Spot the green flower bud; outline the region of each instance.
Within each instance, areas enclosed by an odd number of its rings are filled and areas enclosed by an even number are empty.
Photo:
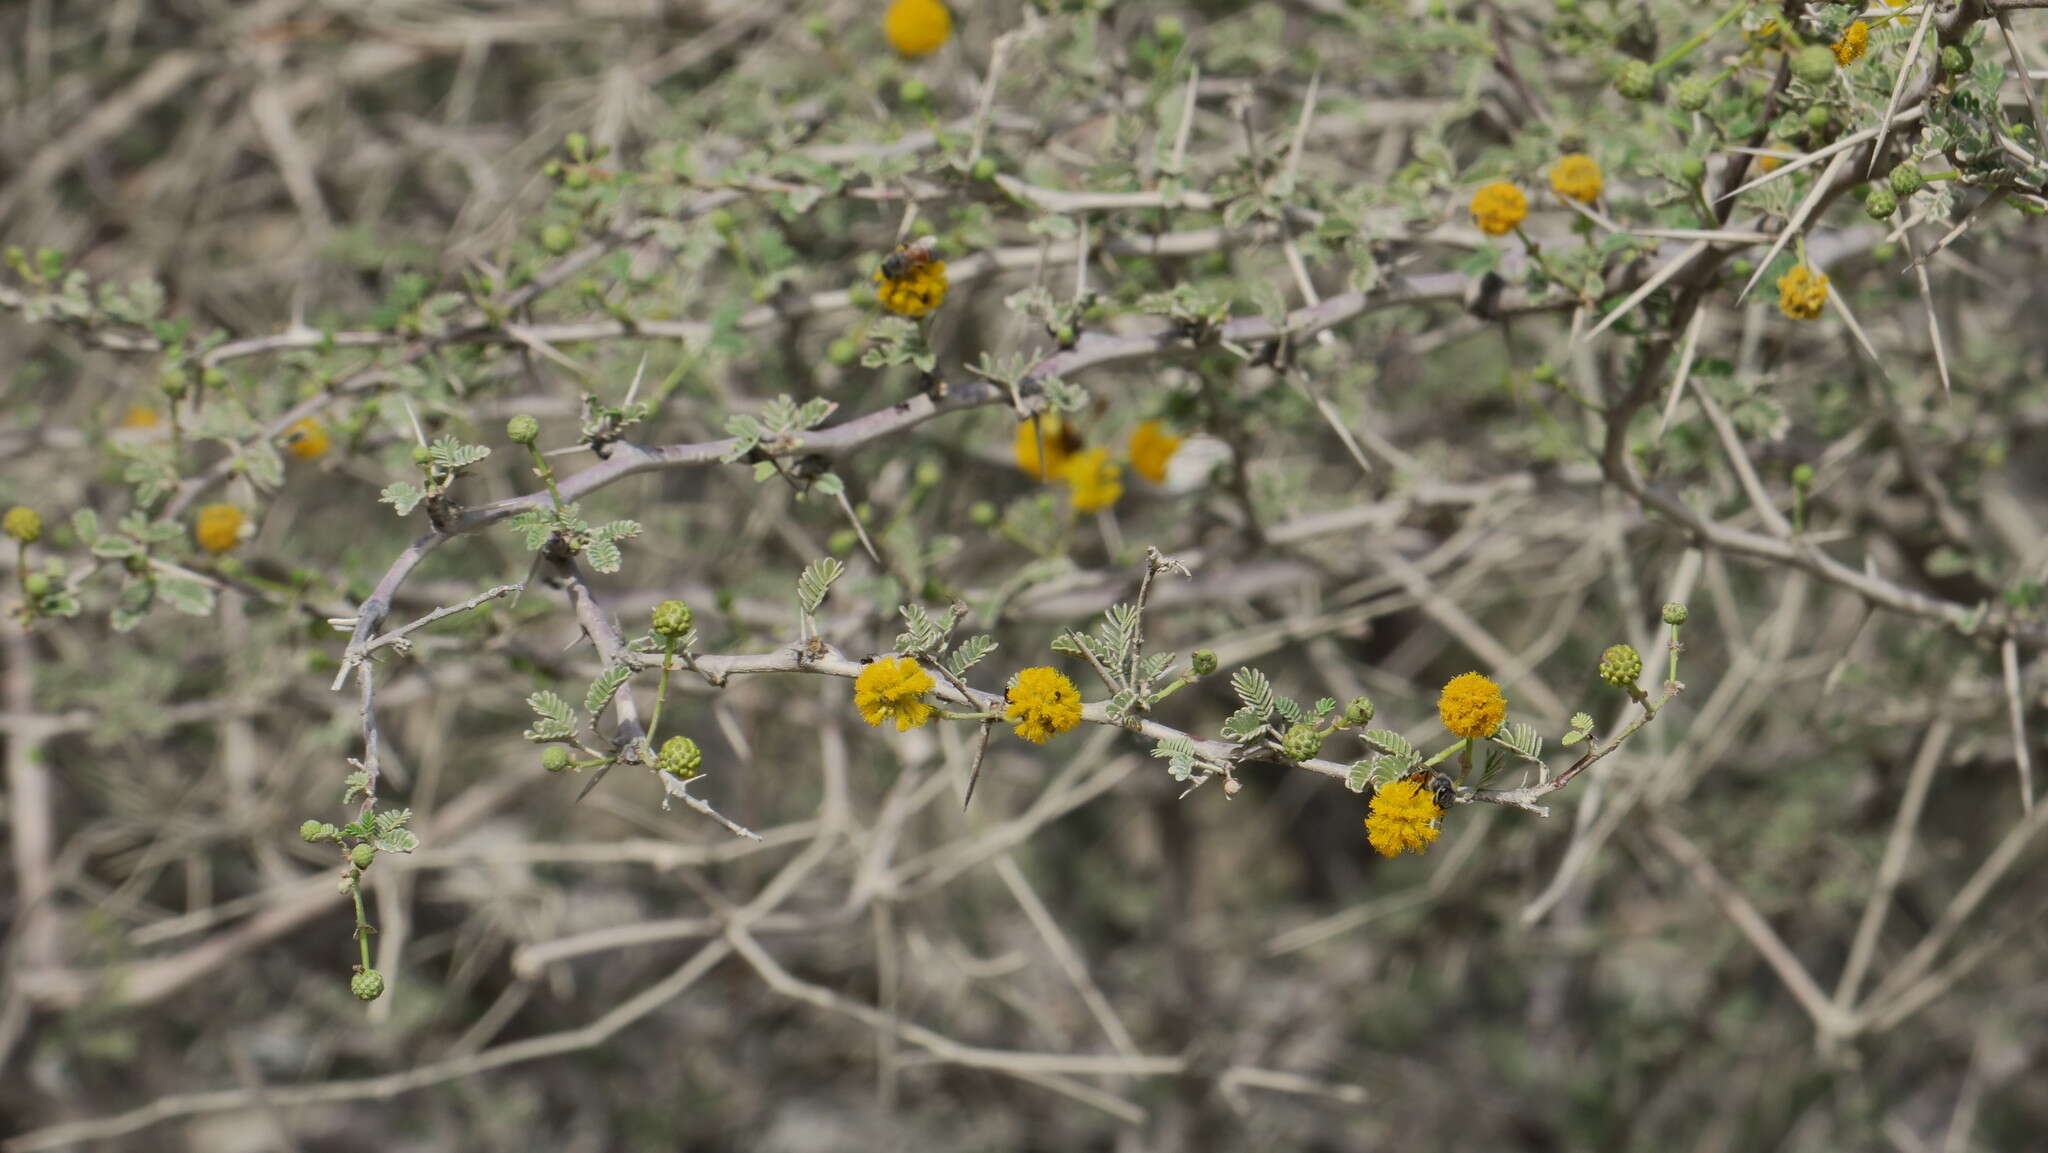
[[[1677,86],[1675,93],[1675,100],[1679,107],[1686,111],[1698,111],[1705,107],[1712,95],[1712,84],[1704,77],[1688,77]]]
[[[140,553],[131,553],[124,561],[124,566],[128,572],[138,575],[146,574],[150,567],[147,557]]]
[[[1811,486],[1815,477],[1815,471],[1812,465],[1808,463],[1800,463],[1791,470],[1791,478],[1794,485],[1803,489]]]
[[[321,839],[323,830],[321,822],[309,818],[300,825],[299,832],[302,840],[308,843],[316,843]]]
[[[1968,72],[1973,66],[1974,61],[1973,54],[1968,47],[1958,44],[1954,44],[1943,48],[1940,55],[1941,68],[1944,73],[1950,75],[1958,75]]]
[[[971,170],[971,174],[974,179],[985,182],[993,180],[998,172],[998,165],[992,157],[983,156],[976,159]]]
[[[518,444],[531,445],[537,440],[539,433],[539,424],[535,417],[524,413],[513,416],[507,423],[506,430],[508,438]]]
[[[203,370],[201,377],[201,382],[205,387],[217,389],[225,387],[228,382],[227,374],[222,369],[209,367]]]
[[[432,461],[432,453],[429,447],[425,445],[415,445],[411,451],[411,458],[416,465],[426,465]]]
[[[1884,219],[1893,215],[1898,207],[1897,197],[1888,186],[1879,185],[1871,187],[1865,202],[1866,213],[1874,219]]]
[[[1908,197],[1922,189],[1926,182],[1924,176],[1916,163],[1909,160],[1901,163],[1891,170],[1887,178],[1887,182],[1892,192],[1901,197]]]
[[[859,543],[858,534],[849,528],[833,531],[827,541],[828,551],[837,556],[850,555]]]
[[[903,104],[914,105],[923,104],[929,97],[929,86],[921,79],[913,77],[900,82],[898,94],[899,99]]]
[[[1665,602],[1662,608],[1661,618],[1666,624],[1676,627],[1684,624],[1689,618],[1689,611],[1687,606],[1681,602]]]
[[[1168,43],[1176,43],[1184,39],[1186,30],[1180,17],[1168,14],[1156,16],[1153,25],[1153,34],[1158,40]]]
[[[1703,158],[1689,155],[1680,160],[1678,172],[1681,178],[1691,184],[1697,185],[1704,179],[1706,168]]]
[[[564,146],[570,156],[580,161],[588,157],[588,139],[586,135],[580,132],[571,132],[565,137]]]
[[[859,342],[849,337],[842,337],[829,342],[825,354],[830,363],[843,367],[852,365],[860,358],[861,346]]]
[[[685,780],[690,779],[698,775],[702,760],[701,750],[692,739],[682,736],[670,737],[663,745],[658,756],[658,766],[660,770]]]
[[[735,214],[728,209],[721,207],[708,214],[707,220],[715,230],[724,233],[729,233],[735,230],[737,226],[737,220]]]
[[[1639,653],[1631,645],[1617,644],[1608,647],[1602,654],[1598,672],[1601,680],[1618,687],[1632,686],[1641,675],[1643,664]]]
[[[1816,133],[1825,131],[1832,121],[1833,115],[1830,109],[1823,105],[1813,105],[1807,109],[1804,119],[1808,129]]]
[[[1880,263],[1888,263],[1896,259],[1899,253],[1899,247],[1897,243],[1888,241],[1883,241],[1874,246],[1871,251],[1871,258]]]
[[[350,859],[357,869],[368,869],[376,857],[376,850],[372,845],[365,843],[359,843],[350,850]]]
[[[185,395],[188,383],[184,374],[176,371],[167,371],[159,379],[160,390],[170,399],[177,400]]]
[[[34,543],[41,538],[43,525],[40,516],[34,509],[23,506],[13,506],[0,519],[0,531],[4,531],[5,535],[24,544]]]
[[[1537,384],[1550,385],[1555,384],[1559,379],[1559,372],[1555,365],[1548,361],[1538,363],[1532,370],[1531,377]]]
[[[351,975],[350,988],[353,995],[365,1002],[376,1000],[385,991],[385,981],[382,975],[373,969],[362,969]]]
[[[1343,716],[1344,722],[1350,726],[1360,726],[1370,723],[1376,714],[1375,704],[1368,697],[1360,696],[1352,699],[1346,704]]]
[[[1319,752],[1323,739],[1323,734],[1315,725],[1305,722],[1293,724],[1287,731],[1282,742],[1283,753],[1291,760],[1300,761],[1311,759]]]
[[[914,480],[918,487],[927,489],[937,487],[943,479],[943,470],[936,460],[924,460],[917,465],[914,474]]]
[[[1196,676],[1207,676],[1216,672],[1219,664],[1218,656],[1213,650],[1207,649],[1195,650],[1191,657],[1191,668]]]
[[[1631,59],[1625,62],[1618,71],[1615,78],[1615,86],[1620,95],[1631,100],[1648,100],[1655,90],[1655,76],[1649,64],[1643,61]]]
[[[1824,84],[1832,78],[1837,68],[1837,62],[1831,47],[1819,44],[1810,44],[1795,52],[1791,59],[1791,70],[1795,77],[1810,84]]]
[[[586,188],[590,181],[589,171],[586,167],[578,166],[566,170],[563,175],[562,180],[565,187],[571,190],[581,190]]]
[[[541,764],[544,770],[551,773],[558,773],[566,770],[571,766],[572,760],[571,756],[567,750],[558,746],[550,746],[543,751],[541,758]]]
[[[693,626],[693,612],[685,602],[677,599],[668,599],[659,603],[653,611],[652,628],[656,634],[665,638],[679,641],[690,632]]]
[[[41,572],[33,572],[26,575],[23,580],[25,592],[31,597],[40,598],[48,594],[52,587],[52,581],[48,574]]]
[[[969,516],[972,523],[980,527],[990,527],[996,524],[1000,516],[999,511],[993,503],[988,501],[977,501],[969,508]]]

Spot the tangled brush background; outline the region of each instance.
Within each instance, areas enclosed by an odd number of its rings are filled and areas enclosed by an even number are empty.
[[[0,9],[0,339],[6,599],[0,682],[6,765],[0,1149],[1352,1149],[2023,1150],[2045,1130],[2042,793],[2048,430],[2040,292],[2045,16],[2028,2],[1032,2],[24,3]]]

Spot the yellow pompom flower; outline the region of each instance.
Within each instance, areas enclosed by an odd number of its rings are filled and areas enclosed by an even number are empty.
[[[1443,811],[1430,791],[1419,782],[1407,779],[1398,779],[1380,785],[1373,794],[1365,824],[1370,845],[1385,857],[1396,857],[1405,851],[1422,854],[1441,832],[1436,823],[1443,815]]]
[[[1490,736],[1499,728],[1505,718],[1507,702],[1498,685],[1478,672],[1469,672],[1455,677],[1444,686],[1438,703],[1440,718],[1447,729],[1456,736],[1469,739],[1478,739]]]
[[[1812,320],[1820,316],[1828,297],[1828,277],[1803,264],[1793,268],[1777,280],[1780,310],[1786,317],[1797,320]]]
[[[878,268],[874,277],[880,302],[890,312],[910,318],[923,317],[942,305],[948,288],[948,280],[944,260],[932,260],[910,267],[902,276],[892,278]]]
[[[1013,450],[1018,469],[1036,478],[1047,479],[1057,476],[1077,445],[1071,432],[1056,413],[1040,414],[1035,424],[1031,419],[1021,420],[1016,429]],[[1043,441],[1043,461],[1040,452],[1041,436]]]
[[[1862,57],[1867,51],[1869,39],[1869,25],[1860,19],[1851,23],[1845,30],[1842,36],[1832,44],[1832,50],[1839,65],[1845,67]]]
[[[1016,735],[1033,742],[1043,744],[1052,736],[1071,730],[1080,724],[1082,713],[1080,694],[1071,679],[1051,667],[1036,667],[1020,671],[1007,689],[1005,718],[1016,722],[1014,729]]]
[[[893,0],[884,15],[884,31],[889,43],[901,55],[913,58],[929,55],[943,46],[952,34],[952,19],[949,9],[938,0]]]
[[[1603,177],[1600,167],[1592,157],[1582,153],[1573,153],[1562,157],[1552,169],[1549,177],[1551,186],[1557,195],[1589,205],[1600,196],[1603,188]]]
[[[858,676],[855,683],[855,703],[863,719],[872,726],[880,726],[886,721],[893,721],[900,732],[921,726],[929,720],[935,708],[923,699],[935,686],[934,679],[911,658],[885,657],[871,662]]]
[[[1775,170],[1785,162],[1785,158],[1775,155],[1760,155],[1756,157],[1758,167],[1762,172],[1768,173]],[[1781,142],[1773,141],[1767,147],[1774,150],[1788,150],[1789,146]]]
[[[1128,441],[1128,450],[1133,470],[1151,484],[1160,485],[1166,481],[1169,462],[1181,445],[1182,438],[1169,433],[1161,422],[1153,420],[1144,421],[1134,429]]]
[[[160,423],[160,415],[155,409],[140,405],[129,406],[120,423],[121,428],[138,430],[154,428]]]
[[[307,460],[315,459],[326,453],[330,445],[330,437],[323,425],[309,416],[290,425],[283,438],[286,447],[294,456]]]
[[[43,527],[41,517],[36,510],[23,506],[12,506],[0,519],[0,533],[23,544],[32,544],[41,538]]]
[[[1484,186],[1475,193],[1470,203],[1469,209],[1478,227],[1487,235],[1500,236],[1514,230],[1527,216],[1527,200],[1522,191],[1513,184],[1498,181]]]
[[[201,548],[214,553],[223,553],[233,549],[239,542],[246,517],[240,509],[230,504],[208,504],[197,511],[194,527],[194,539]]]
[[[1073,507],[1077,512],[1092,512],[1112,506],[1124,492],[1121,480],[1121,469],[1109,459],[1107,449],[1095,447],[1071,455],[1060,468],[1059,476],[1070,488]]]

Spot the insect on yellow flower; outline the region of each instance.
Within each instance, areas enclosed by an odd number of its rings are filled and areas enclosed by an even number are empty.
[[[883,657],[872,662],[860,673],[855,682],[855,704],[863,719],[872,726],[880,726],[886,721],[893,721],[899,733],[921,726],[929,720],[935,709],[923,697],[935,687],[934,679],[911,658]]]
[[[1057,475],[1071,454],[1079,447],[1077,438],[1069,426],[1056,413],[1043,413],[1035,421],[1027,418],[1018,424],[1015,434],[1013,451],[1018,469],[1034,477],[1047,481]],[[1040,449],[1041,437],[1043,441],[1043,460]]]
[[[1562,157],[1550,171],[1550,185],[1559,196],[1590,205],[1599,197],[1603,189],[1603,175],[1597,162],[1584,153],[1573,153]]]
[[[1819,317],[1825,306],[1828,296],[1828,277],[1803,264],[1796,266],[1777,280],[1780,310],[1786,317],[1797,320],[1811,320]]]
[[[1527,216],[1527,201],[1523,192],[1513,184],[1497,181],[1478,189],[1472,198],[1469,208],[1477,226],[1487,235],[1500,236],[1514,230]]]
[[[1447,683],[1441,693],[1438,707],[1441,720],[1450,733],[1463,738],[1476,739],[1489,737],[1499,728],[1505,717],[1506,700],[1497,684],[1477,671],[1458,675]]]
[[[1182,438],[1169,433],[1160,421],[1149,420],[1138,425],[1129,438],[1128,449],[1133,471],[1153,485],[1163,485],[1167,479],[1169,463],[1182,444]]]
[[[936,258],[936,238],[926,237],[911,244],[900,245],[882,261],[875,274],[878,297],[885,308],[896,314],[913,318],[924,316],[942,305],[948,288],[948,280],[945,262]]]
[[[1124,490],[1121,480],[1121,469],[1109,459],[1107,449],[1096,447],[1073,454],[1061,466],[1060,477],[1070,488],[1073,508],[1078,512],[1091,512],[1110,507],[1120,498]]]
[[[1845,30],[1842,36],[1832,44],[1832,50],[1839,65],[1845,67],[1862,57],[1867,51],[1869,39],[1869,25],[1864,21],[1858,20],[1851,23]]]
[[[1422,854],[1441,834],[1437,822],[1445,812],[1423,781],[1410,777],[1383,783],[1374,791],[1365,823],[1370,845],[1385,857],[1396,857],[1404,851]]]
[[[242,510],[231,504],[216,503],[204,506],[197,511],[194,527],[194,539],[201,548],[214,553],[224,553],[232,549],[239,543],[245,520]]]
[[[1051,667],[1034,667],[1020,671],[1007,689],[1005,718],[1016,722],[1014,729],[1015,735],[1042,745],[1052,736],[1071,730],[1080,724],[1082,713],[1080,694],[1071,679]]]
[[[325,453],[330,446],[330,437],[323,425],[315,419],[308,417],[295,422],[285,432],[283,441],[288,451],[298,458],[307,460],[316,459]]]
[[[952,34],[952,19],[949,9],[939,0],[893,0],[884,14],[884,32],[891,46],[901,55],[913,58],[929,55],[943,46]]]

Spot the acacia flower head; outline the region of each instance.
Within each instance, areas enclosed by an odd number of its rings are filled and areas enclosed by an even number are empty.
[[[1499,728],[1506,715],[1506,700],[1497,684],[1477,671],[1459,675],[1445,685],[1438,703],[1440,718],[1450,732],[1462,738],[1478,739],[1490,736]]]
[[[939,0],[893,0],[884,14],[884,32],[891,46],[901,55],[913,58],[928,55],[942,47],[952,34],[952,19],[949,9]]]
[[[871,662],[857,677],[855,685],[855,704],[864,720],[872,726],[880,726],[886,721],[893,721],[900,732],[921,726],[929,720],[935,709],[923,697],[935,687],[934,679],[912,658],[884,657]]]
[[[1527,217],[1527,201],[1523,192],[1515,185],[1502,181],[1497,181],[1481,187],[1472,198],[1469,208],[1477,226],[1488,236],[1501,236],[1513,230]]]
[[[310,460],[318,458],[327,452],[330,446],[330,437],[323,425],[309,416],[296,422],[287,429],[283,439],[287,450],[300,459]]]
[[[1071,455],[1060,468],[1060,477],[1070,488],[1073,507],[1077,512],[1091,512],[1110,507],[1120,498],[1124,491],[1120,467],[1110,460],[1106,448],[1094,447]]]
[[[1005,697],[1008,704],[1004,717],[1015,722],[1014,731],[1016,735],[1035,743],[1045,743],[1049,738],[1077,727],[1082,715],[1080,694],[1071,679],[1051,667],[1034,667],[1020,671],[1008,687]]]
[[[1035,422],[1029,419],[1019,422],[1015,434],[1013,452],[1018,468],[1036,478],[1049,479],[1057,475],[1076,446],[1070,430],[1057,414],[1048,412],[1040,415]],[[1041,438],[1043,442],[1043,454],[1041,458]]]
[[[1153,485],[1160,485],[1166,482],[1169,463],[1183,440],[1167,431],[1163,424],[1156,420],[1149,420],[1138,425],[1129,438],[1128,449],[1133,471]]]
[[[33,544],[42,536],[43,524],[38,511],[24,506],[13,506],[7,510],[0,520],[0,529],[8,537],[22,544]]]
[[[909,267],[901,276],[891,277],[878,267],[874,277],[880,302],[890,312],[910,318],[921,318],[943,305],[948,286],[946,267],[944,260],[932,260]]]
[[[1598,668],[1600,679],[1617,687],[1633,686],[1642,673],[1643,661],[1638,651],[1631,645],[1621,643],[1610,646],[1603,651]]]
[[[160,423],[161,417],[155,409],[142,405],[132,405],[126,410],[120,423],[121,428],[138,430],[154,428]]]
[[[1841,37],[1834,42],[1831,47],[1838,65],[1845,67],[1862,57],[1867,51],[1869,40],[1869,26],[1864,20],[1856,20],[1845,29]]]
[[[1374,792],[1365,821],[1369,844],[1385,857],[1396,857],[1405,851],[1420,854],[1441,835],[1437,823],[1444,813],[1432,793],[1419,782],[1404,778],[1381,784]]]
[[[1796,320],[1812,320],[1820,316],[1828,297],[1828,277],[1801,263],[1777,279],[1779,306],[1783,315]]]
[[[239,543],[245,520],[242,510],[231,504],[217,503],[204,506],[197,511],[193,530],[195,542],[205,551],[222,554],[232,549]]]
[[[1589,205],[1598,198],[1603,188],[1603,177],[1600,167],[1592,157],[1583,153],[1572,153],[1563,157],[1553,166],[1549,177],[1551,186],[1557,195]]]

